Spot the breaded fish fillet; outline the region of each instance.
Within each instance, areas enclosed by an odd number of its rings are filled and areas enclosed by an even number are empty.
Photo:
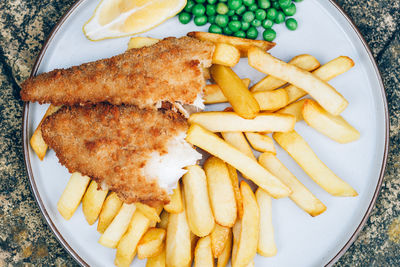
[[[79,172],[96,180],[103,188],[107,188],[117,193],[126,203],[141,202],[152,205],[160,202],[169,203],[168,193],[171,193],[179,178],[186,172],[183,167],[194,164],[202,156],[184,140],[187,128],[187,121],[178,114],[169,110],[139,109],[133,106],[114,106],[107,104],[99,104],[92,106],[81,106],[63,107],[44,121],[41,127],[44,140],[55,152],[61,164],[65,165],[70,172]]]
[[[100,60],[65,69],[58,69],[27,79],[22,85],[21,96],[22,100],[57,105],[92,104],[102,102],[106,102],[116,105],[126,104],[135,105],[141,108],[159,107],[162,101],[173,103],[177,102],[186,105],[195,105],[205,85],[205,80],[203,76],[203,69],[211,65],[214,44],[189,37],[176,38],[171,37],[162,40],[154,45],[137,49],[131,49],[120,55],[107,59]]]

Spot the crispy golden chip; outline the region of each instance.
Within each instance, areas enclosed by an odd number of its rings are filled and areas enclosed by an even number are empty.
[[[258,151],[263,152],[270,152],[276,154],[276,151],[272,138],[265,134],[258,133],[246,132],[245,134],[247,139],[253,148]]]
[[[329,112],[334,115],[338,115],[346,108],[348,104],[347,100],[330,85],[314,75],[295,66],[286,63],[255,47],[249,49],[249,65],[262,72],[269,74],[286,81],[302,89],[307,92]]]
[[[257,253],[265,257],[271,257],[276,255],[277,250],[274,239],[274,231],[272,223],[272,215],[271,198],[266,192],[259,188],[256,192],[256,197],[257,203],[259,207],[260,213],[260,229],[257,249]]]
[[[160,221],[157,225],[158,228],[167,229],[169,214],[167,211],[163,210],[160,216]]]
[[[236,66],[235,65],[239,62],[240,58],[240,51],[235,47],[231,45],[224,43],[218,43],[215,45],[215,49],[213,54],[212,63],[230,67]]]
[[[165,246],[162,250],[158,255],[148,258],[146,263],[146,267],[165,267],[166,265],[166,258],[165,260],[166,255],[165,250]]]
[[[252,119],[257,115],[260,110],[259,104],[257,102],[238,76],[228,67],[220,65],[214,65],[210,68],[212,79],[220,86],[221,90],[232,106],[235,112],[240,116],[247,119]]]
[[[227,237],[226,243],[222,252],[218,258],[217,261],[217,267],[225,267],[228,263],[231,255],[232,245],[232,233],[231,229],[229,229],[228,234],[228,239]]]
[[[65,220],[69,220],[72,216],[76,210],[80,203],[88,185],[91,179],[87,176],[84,176],[77,172],[72,174],[72,175],[57,204],[57,208],[60,213]]]
[[[230,178],[232,183],[233,188],[235,195],[236,204],[238,212],[238,218],[240,218],[241,220],[243,213],[243,207],[242,198],[240,193],[239,182],[237,172],[235,168],[228,164],[227,165],[228,169]]]
[[[97,220],[108,192],[108,190],[106,190],[98,189],[98,185],[93,179],[90,183],[82,200],[82,210],[85,217],[90,226],[91,225]]]
[[[172,213],[178,213],[182,212],[183,208],[182,198],[181,191],[181,187],[179,182],[178,181],[177,186],[173,191],[173,194],[171,195],[171,199],[169,204],[165,205],[164,208],[167,212]]]
[[[107,197],[103,205],[100,213],[97,227],[97,231],[101,233],[105,233],[104,232],[117,214],[123,203],[119,198],[115,192],[111,192]]]
[[[259,163],[263,166],[273,174],[284,182],[292,191],[292,193],[289,197],[301,208],[312,216],[316,216],[322,213],[326,210],[326,206],[317,198],[295,177],[279,160],[274,154],[266,152],[260,155],[259,159]]]
[[[215,224],[215,226],[213,230],[210,235],[211,239],[211,245],[212,251],[214,258],[217,258],[222,254],[225,247],[228,241],[230,229],[229,227],[222,226],[218,224]]]
[[[136,208],[135,204],[128,204],[124,203],[111,223],[104,232],[101,236],[98,242],[102,245],[108,247],[112,248],[116,248],[118,243],[128,228],[132,217],[135,212]]]
[[[197,243],[194,254],[194,267],[213,267],[214,265],[214,260],[211,249],[211,240],[210,236],[206,236],[201,238],[200,238]]]
[[[204,104],[210,104],[228,102],[228,100],[225,96],[221,90],[221,88],[216,84],[210,84],[205,86],[204,91],[204,96],[203,98]],[[250,79],[246,78],[241,80],[247,88],[248,87],[250,83]]]
[[[204,168],[207,178],[208,191],[210,198],[211,205],[213,212],[215,220],[217,223],[223,226],[230,227],[234,225],[237,215],[237,210],[235,197],[233,188],[228,169],[225,163],[221,159],[214,157],[209,157],[204,164]]]
[[[287,63],[298,67],[304,70],[308,71],[312,71],[319,67],[321,65],[320,64],[316,58],[310,55],[306,54],[296,56],[291,60]],[[276,89],[286,84],[287,82],[279,79],[270,75],[269,75],[254,85],[250,90],[251,92],[264,91],[268,91]]]
[[[285,89],[278,89],[277,90],[269,91],[261,91],[253,93],[253,95],[260,107],[260,110],[267,111],[274,111],[281,108],[286,106],[288,103],[288,95]]]
[[[193,113],[189,118],[189,124],[197,124],[213,132],[286,132],[294,129],[295,121],[294,116],[286,114],[268,113],[260,113],[253,119],[245,119],[232,112],[212,111],[207,112]]]
[[[291,190],[277,178],[271,174],[264,168],[255,161],[224,141],[216,135],[198,125],[194,124],[189,129],[186,139],[189,143],[199,147],[229,164],[233,166],[256,184],[271,194],[275,198],[285,197],[291,194]]]
[[[341,116],[334,116],[325,111],[320,105],[311,99],[307,99],[303,106],[302,112],[304,119],[307,123],[311,127],[335,141],[341,143],[348,143],[356,140],[360,138],[360,133],[352,126]]]
[[[147,231],[140,240],[139,244],[138,242],[137,248],[138,258],[141,259],[152,257],[153,257],[159,254],[163,251],[164,247],[164,242],[166,235],[166,231],[165,229],[157,228],[151,228],[147,230]]]
[[[189,32],[187,35],[203,41],[209,41],[215,43],[224,43],[232,45],[239,49],[242,57],[246,57],[248,49],[253,46],[258,47],[266,51],[270,49],[275,46],[275,43],[261,40],[255,40],[244,38],[235,37],[222,35],[223,34],[217,34],[205,32]]]
[[[139,202],[136,203],[136,207],[140,212],[141,210],[142,214],[149,218],[152,221],[159,222],[161,221],[158,210],[162,210],[162,204],[159,204],[160,206],[156,208],[150,206]]]
[[[182,178],[184,194],[185,194],[185,202],[187,209],[187,217],[190,229],[196,236],[202,237],[210,234],[214,227],[214,217],[211,209],[208,189],[207,186],[207,179],[205,174],[202,168],[196,165],[186,167],[187,172]]]
[[[302,110],[304,103],[306,99],[303,99],[292,103],[281,109],[275,112],[278,113],[285,114],[289,114],[295,116],[296,120],[296,122],[303,120]]]
[[[335,196],[357,196],[358,194],[350,185],[342,180],[331,171],[317,156],[311,148],[301,136],[296,131],[292,131],[287,133],[274,133],[273,137],[283,149],[287,151],[289,154],[311,178],[327,192]]]
[[[225,141],[233,146],[246,155],[251,158],[256,159],[250,146],[247,141],[242,132],[221,132],[221,134]]]

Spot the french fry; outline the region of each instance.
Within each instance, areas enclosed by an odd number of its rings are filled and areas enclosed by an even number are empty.
[[[213,65],[210,70],[211,75],[214,80],[219,86],[221,90],[232,106],[235,112],[240,116],[247,119],[253,119],[257,115],[260,110],[259,104],[257,102],[238,76],[228,67],[220,65]]]
[[[157,228],[151,228],[147,230],[147,231],[140,240],[137,246],[137,250],[138,258],[141,259],[152,257],[153,257],[161,253],[164,248],[164,242],[166,235],[166,231],[165,229]]]
[[[360,138],[360,133],[352,126],[341,116],[334,116],[325,111],[320,105],[311,99],[307,99],[303,106],[302,112],[304,119],[307,123],[310,126],[319,132],[330,138],[335,141],[341,143],[348,143],[356,140]]]
[[[235,195],[236,204],[238,213],[238,218],[240,218],[241,220],[243,213],[243,207],[242,198],[240,193],[239,182],[237,172],[235,168],[228,164],[227,165],[227,166],[229,174],[232,184]]]
[[[45,114],[30,139],[30,144],[32,148],[39,158],[41,160],[43,160],[48,148],[48,146],[43,139],[41,130],[41,126],[43,122],[46,118],[54,113],[62,107],[58,106],[50,105],[47,110]]]
[[[192,266],[192,264],[194,257],[194,253],[197,242],[199,239],[199,237],[194,234],[191,232],[190,231],[191,247],[191,258],[189,264],[187,265],[188,267]]]
[[[165,247],[164,247],[161,252],[157,255],[149,258],[147,260],[146,267],[165,267],[166,265],[166,258],[165,260],[166,255],[165,251]]]
[[[141,48],[146,46],[150,46],[155,44],[160,41],[159,39],[148,37],[132,37],[129,41],[128,46],[128,50],[130,49],[137,48]]]
[[[209,41],[215,43],[224,43],[232,45],[239,49],[242,57],[246,57],[248,49],[253,46],[258,47],[266,51],[274,47],[276,43],[266,41],[235,37],[222,35],[223,34],[217,34],[205,32],[189,32],[187,35],[203,41]]]
[[[348,104],[347,100],[330,85],[311,73],[294,66],[286,63],[278,59],[259,49],[254,47],[249,49],[249,65],[258,70],[264,73],[269,74],[285,81],[286,81],[310,94],[315,100],[329,112],[334,115],[338,115],[346,108]]]
[[[271,152],[275,154],[276,154],[276,151],[272,138],[267,135],[258,133],[246,132],[245,134],[247,139],[253,148],[258,151],[263,152]]]
[[[178,213],[182,212],[183,208],[182,198],[181,191],[180,183],[178,181],[177,186],[173,191],[173,195],[172,193],[170,202],[166,205],[164,205],[164,208],[167,212],[172,213]]]
[[[167,211],[163,210],[160,216],[160,221],[157,225],[158,228],[167,229],[168,224],[168,220],[169,214]]]
[[[344,56],[340,56],[325,64],[320,67],[312,72],[315,76],[324,81],[328,81],[345,72],[352,68],[354,66],[354,62],[348,57]],[[289,103],[291,103],[302,97],[308,93],[293,85],[288,86],[284,88],[287,91],[289,99]]]
[[[199,147],[222,160],[231,165],[241,172],[259,186],[276,198],[285,197],[291,194],[291,190],[277,178],[271,174],[264,168],[255,161],[224,141],[216,135],[198,125],[194,124],[189,127],[186,139],[189,143]]]
[[[242,220],[237,220],[233,228],[232,229],[233,238],[232,243],[233,241],[232,248],[231,264],[233,267],[233,262],[236,258],[239,245],[241,230]]]
[[[235,65],[239,62],[240,58],[240,51],[235,47],[231,45],[224,43],[216,43],[215,48],[212,59],[212,63],[230,67],[236,66]]]
[[[116,248],[118,243],[128,228],[132,217],[135,212],[136,208],[135,204],[129,204],[123,203],[118,213],[110,224],[101,236],[98,242],[102,245],[108,247],[112,248]]]
[[[117,214],[123,203],[119,198],[115,192],[111,192],[107,197],[103,205],[100,213],[97,227],[97,231],[101,233],[105,233],[104,232]]]
[[[196,236],[202,237],[210,234],[214,227],[214,217],[211,209],[207,186],[207,179],[205,174],[202,168],[197,165],[194,165],[186,167],[187,172],[182,178],[184,194],[185,194],[185,202],[187,214],[187,219],[191,230]]]
[[[260,228],[260,213],[258,205],[255,197],[253,192],[250,187],[246,182],[242,181],[240,187],[243,200],[244,212],[243,217],[241,221],[241,225],[240,236],[236,252],[232,260],[232,267],[241,266],[245,266],[251,262],[256,254]]]
[[[215,224],[215,226],[213,230],[210,235],[211,239],[211,243],[212,253],[215,259],[216,258],[217,258],[222,254],[225,247],[228,241],[230,229],[229,227],[222,226],[218,224]]]
[[[97,220],[108,192],[108,190],[104,190],[100,189],[98,191],[98,185],[93,179],[90,183],[82,200],[82,210],[85,217],[90,226],[91,225]]]
[[[130,220],[128,229],[119,242],[118,245],[114,262],[115,265],[119,267],[126,266],[130,266],[130,265],[134,258],[137,250],[137,246],[143,235],[145,234],[149,227],[150,221],[147,217],[138,210],[136,210],[133,215],[131,220]]]
[[[72,216],[76,210],[80,203],[88,185],[91,179],[87,176],[84,176],[77,172],[74,172],[72,175],[57,204],[57,208],[60,213],[65,220],[69,220]]]
[[[286,132],[294,129],[295,120],[294,116],[285,114],[265,113],[260,113],[253,119],[245,119],[232,112],[211,111],[207,112],[193,113],[189,118],[189,124],[197,124],[213,132]]]
[[[303,99],[292,103],[281,109],[275,112],[278,113],[285,114],[289,114],[295,116],[296,120],[296,122],[303,120],[302,110],[304,103],[306,99]]]
[[[205,237],[200,238],[197,243],[194,254],[194,267],[205,267],[209,266],[213,267],[214,265],[214,260],[211,249],[211,240],[209,236],[205,236]]]
[[[167,229],[166,246],[166,267],[181,266],[188,266],[190,263],[192,258],[191,253],[191,232],[188,223],[186,213],[186,209],[183,205],[183,210],[179,213],[169,213],[169,220]]]
[[[253,95],[260,107],[260,110],[267,111],[273,111],[281,108],[286,106],[288,103],[288,95],[285,89],[278,89],[277,90],[269,91],[261,91],[253,93]]]
[[[296,56],[287,63],[290,64],[300,68],[307,71],[312,71],[319,67],[321,65],[320,64],[316,58],[310,55],[306,54]],[[286,82],[270,75],[264,78],[253,86],[250,90],[251,92],[264,91],[270,91],[278,88],[286,84]]]
[[[234,225],[237,215],[237,211],[236,202],[233,189],[232,183],[230,178],[228,169],[226,165],[221,159],[214,157],[209,157],[204,164],[204,168],[206,175],[207,179],[208,191],[210,198],[211,206],[213,211],[214,217],[216,222],[222,226],[231,227]]]
[[[316,216],[322,213],[326,210],[326,206],[317,198],[295,177],[279,160],[274,154],[266,152],[260,155],[259,159],[259,163],[263,166],[273,174],[284,182],[292,191],[292,193],[289,197],[302,209],[308,213],[312,216]]]
[[[136,206],[137,210],[141,211],[143,215],[144,215],[150,219],[151,221],[160,222],[161,220],[159,216],[159,214],[161,212],[162,208],[162,206],[155,208],[139,202],[136,203]],[[159,209],[161,211],[159,212],[158,212]]]
[[[242,132],[221,132],[221,134],[225,141],[233,146],[246,155],[251,158],[256,159],[250,146],[247,141]]]
[[[222,252],[218,258],[217,261],[217,267],[225,267],[228,263],[231,255],[232,245],[232,233],[231,229],[229,229],[227,238],[226,243]]]
[[[337,176],[321,161],[302,137],[296,131],[292,131],[287,133],[274,133],[273,137],[283,149],[287,151],[289,154],[311,178],[327,192],[335,196],[358,196],[357,192],[347,183],[342,180]]]
[[[257,190],[255,195],[260,212],[260,226],[258,243],[257,248],[257,253],[265,257],[271,257],[276,255],[277,250],[274,239],[274,231],[272,223],[272,215],[271,198],[266,192],[259,188]]]
[[[210,104],[228,102],[228,100],[222,92],[220,87],[216,84],[210,84],[205,86],[204,91],[204,96],[203,98],[204,104]],[[246,78],[241,80],[247,88],[248,87],[250,83],[250,79]]]

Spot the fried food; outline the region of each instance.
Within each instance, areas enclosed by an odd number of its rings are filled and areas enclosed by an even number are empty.
[[[22,100],[42,103],[50,103],[57,105],[92,104],[102,102],[108,102],[115,105],[126,104],[136,105],[141,108],[159,107],[162,102],[196,105],[205,85],[203,70],[211,65],[214,44],[188,37],[176,38],[171,37],[163,40],[151,46],[128,50],[124,53],[110,58],[84,64],[66,69],[58,69],[29,78],[22,85],[21,96]]]
[[[142,110],[132,106],[114,106],[107,104],[99,104],[92,106],[84,106],[64,107],[44,121],[42,125],[42,132],[44,140],[55,152],[61,164],[65,165],[71,172],[78,172],[93,178],[104,189],[108,189],[117,193],[121,200],[127,203],[140,202],[154,206],[161,203],[168,203],[170,199],[169,194],[176,185],[178,180],[186,171],[183,167],[194,164],[202,156],[183,140],[187,129],[186,120],[178,114],[169,110],[160,111],[152,110]]]

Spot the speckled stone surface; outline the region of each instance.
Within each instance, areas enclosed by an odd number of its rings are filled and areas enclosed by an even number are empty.
[[[70,0],[0,0],[0,175],[0,266],[78,266],[57,241],[44,220],[30,190],[23,159],[21,135],[22,113],[23,104],[19,96],[19,83],[29,76],[30,70],[46,37],[62,15],[74,1]],[[355,242],[339,261],[336,266],[400,266],[400,186],[399,171],[400,151],[399,142],[400,126],[399,122],[400,116],[400,1],[386,0],[339,0],[338,2],[354,21],[370,46],[379,66],[386,89],[389,104],[390,120],[390,148],[387,168],[381,192],[367,224]]]

